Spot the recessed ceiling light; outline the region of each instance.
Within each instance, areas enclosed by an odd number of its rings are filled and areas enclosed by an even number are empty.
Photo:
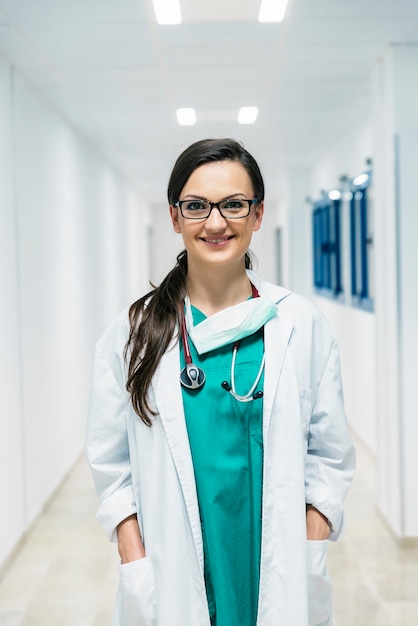
[[[194,125],[196,122],[196,114],[194,108],[179,108],[176,112],[178,124],[185,126]]]
[[[241,107],[238,114],[238,123],[243,124],[252,124],[256,121],[258,113],[258,107]]]
[[[288,4],[288,0],[262,0],[258,19],[261,22],[281,22],[284,18],[286,10]]]
[[[182,20],[181,15],[180,4],[179,0],[153,0],[154,9],[156,17],[158,24],[166,25],[173,24],[180,24]]]

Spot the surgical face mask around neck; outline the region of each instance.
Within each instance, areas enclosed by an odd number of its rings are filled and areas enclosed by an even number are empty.
[[[271,319],[277,315],[277,309],[275,305],[267,296],[262,295],[225,309],[208,317],[200,323],[194,326],[189,296],[185,297],[186,321],[187,331],[198,353],[202,354],[241,339],[252,334],[258,330]]]

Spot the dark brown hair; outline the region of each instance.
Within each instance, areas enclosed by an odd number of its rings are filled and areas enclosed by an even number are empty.
[[[172,340],[179,331],[186,292],[187,262],[187,253],[184,249],[178,256],[176,264],[159,286],[154,288],[131,306],[129,311],[130,333],[125,349],[125,357],[129,361],[126,387],[131,396],[134,410],[146,425],[151,426],[153,413],[148,400],[148,392],[151,382],[160,360]],[[264,182],[258,165],[250,153],[238,142],[232,139],[205,139],[192,144],[179,156],[173,168],[168,185],[168,201],[172,206],[179,200],[181,192],[191,175],[198,167],[209,162],[229,160],[241,163],[249,175],[251,180],[255,197],[261,202],[264,198]],[[245,267],[251,269],[251,257],[248,251],[245,256]]]

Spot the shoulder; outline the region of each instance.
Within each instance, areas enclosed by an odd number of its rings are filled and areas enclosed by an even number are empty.
[[[260,292],[268,297],[275,303],[278,308],[279,313],[292,315],[296,319],[317,320],[327,325],[326,318],[320,310],[308,299],[295,293],[284,287],[272,283],[261,278],[252,271],[247,270],[249,277]]]
[[[264,280],[259,277],[253,272],[249,272],[249,276],[259,291],[270,298],[277,305],[279,326],[281,320],[286,320],[293,328],[292,339],[293,343],[302,344],[313,347],[321,344],[327,353],[335,343],[334,333],[326,317],[310,300],[287,289]]]
[[[103,354],[107,352],[112,346],[114,350],[121,345],[124,347],[129,336],[130,329],[129,316],[129,308],[126,308],[117,315],[108,326],[102,334],[96,344],[97,349]]]

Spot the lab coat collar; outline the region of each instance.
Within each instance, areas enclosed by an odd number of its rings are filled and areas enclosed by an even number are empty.
[[[264,294],[270,298],[274,303],[278,304],[282,300],[288,296],[292,293],[287,289],[269,282],[261,279],[253,270],[245,270],[251,282],[257,289],[260,293]]]

